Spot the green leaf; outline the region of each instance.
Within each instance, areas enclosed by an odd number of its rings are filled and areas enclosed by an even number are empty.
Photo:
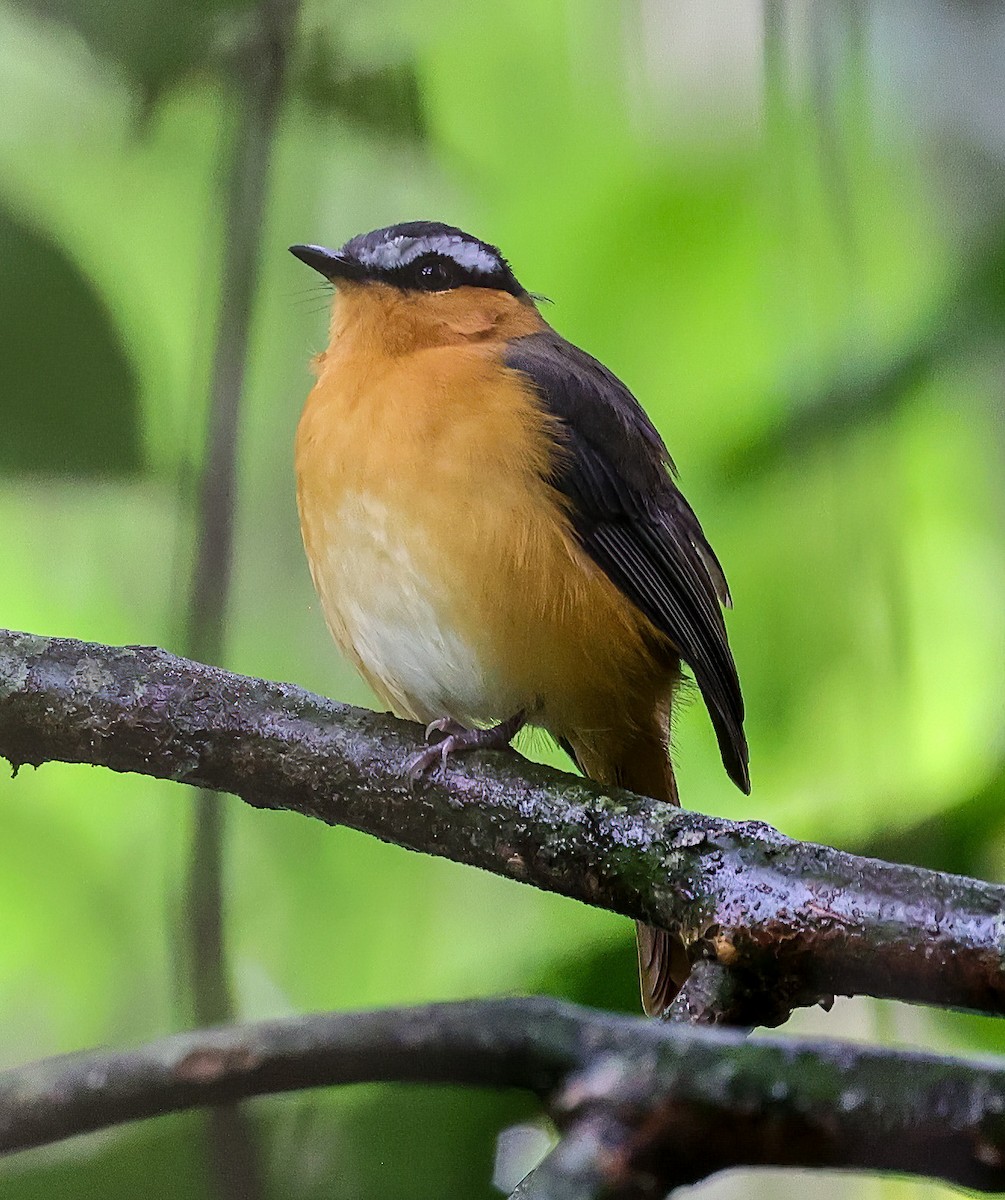
[[[13,214],[0,207],[0,241],[5,269],[0,274],[0,309],[5,315],[0,341],[1,385],[4,400],[4,435],[0,442],[0,472],[50,472],[78,476],[121,476],[139,471],[143,463],[137,378],[119,336],[98,292],[61,247],[19,221]]]
[[[308,40],[295,73],[294,90],[320,116],[335,115],[344,119],[365,133],[408,142],[420,141],[426,135],[417,76],[409,63],[391,61],[370,65],[353,62],[337,39],[327,29],[316,29]]]
[[[17,0],[24,9],[67,26],[83,38],[94,52],[118,65],[149,104],[174,83],[205,63],[212,55],[216,46],[220,14],[243,7],[234,0],[176,0],[168,7],[156,0],[48,0]]]

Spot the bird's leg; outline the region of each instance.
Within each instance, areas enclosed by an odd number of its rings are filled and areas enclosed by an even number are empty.
[[[440,741],[410,756],[406,763],[406,768],[409,778],[414,781],[438,763],[441,770],[445,769],[448,758],[451,754],[481,749],[505,749],[526,722],[526,712],[521,710],[508,719],[486,729],[469,729],[450,718],[445,717],[430,723],[426,730],[427,741],[435,732],[444,735]]]
[[[434,734],[439,735],[435,739],[437,743],[448,736],[458,735],[468,732],[467,727],[450,717],[441,717],[429,723],[425,730],[425,739],[428,743],[434,741]]]

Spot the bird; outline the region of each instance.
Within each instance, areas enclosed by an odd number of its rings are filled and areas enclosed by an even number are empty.
[[[333,639],[376,694],[396,715],[426,724],[426,746],[406,766],[414,778],[469,749],[507,747],[525,723],[546,729],[588,778],[678,806],[670,748],[670,714],[691,672],[709,713],[726,773],[745,794],[750,791],[743,699],[722,613],[732,603],[723,570],[677,482],[676,469],[661,436],[632,393],[613,372],[554,331],[497,247],[440,221],[411,221],[360,234],[335,250],[311,243],[290,246],[292,254],[322,275],[334,289],[328,345],[312,361],[315,378],[297,428],[295,450],[297,505],[310,573]],[[643,1009],[652,1016],[664,1013],[690,970],[683,944],[667,931],[636,922]]]

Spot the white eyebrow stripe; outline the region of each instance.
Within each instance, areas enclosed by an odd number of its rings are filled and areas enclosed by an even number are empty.
[[[358,259],[364,266],[389,270],[404,266],[425,254],[435,253],[448,257],[465,269],[488,275],[500,270],[502,265],[498,258],[479,244],[455,237],[432,236],[414,237],[399,236],[358,253]]]

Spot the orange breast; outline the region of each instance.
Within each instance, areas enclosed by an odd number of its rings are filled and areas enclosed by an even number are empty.
[[[558,735],[631,721],[635,709],[651,713],[655,694],[666,687],[666,669],[653,665],[653,628],[578,548],[558,494],[545,482],[557,439],[553,423],[520,376],[501,367],[501,344],[489,341],[430,347],[388,357],[375,356],[367,343],[344,336],[326,353],[298,430],[296,456],[299,509],[311,572],[333,636],[383,699],[399,714],[426,721],[446,714],[469,724],[504,719],[522,708]]]

